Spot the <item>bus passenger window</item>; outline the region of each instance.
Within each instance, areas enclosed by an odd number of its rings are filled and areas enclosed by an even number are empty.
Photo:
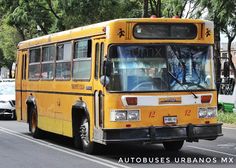
[[[82,40],[75,43],[74,52],[73,67],[73,79],[85,80],[90,79],[91,71],[91,40]]]
[[[71,77],[71,61],[72,51],[72,47],[71,43],[63,43],[65,44],[60,44],[57,46],[57,50],[56,67],[56,79],[70,79]]]
[[[40,77],[40,48],[33,48],[35,49],[30,49],[30,53],[29,68],[29,75],[28,73],[29,79],[39,79]]]
[[[42,55],[42,70],[41,75],[42,79],[53,79],[54,75],[53,67],[54,63],[55,50],[55,46],[45,46],[44,48],[43,46]]]

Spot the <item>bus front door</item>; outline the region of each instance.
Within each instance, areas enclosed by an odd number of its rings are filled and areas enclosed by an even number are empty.
[[[27,121],[27,110],[25,102],[27,97],[27,93],[26,92],[27,88],[26,84],[27,85],[26,81],[27,77],[27,69],[28,51],[26,50],[22,50],[24,51],[18,51],[17,69],[16,84],[16,106],[17,118],[18,120],[22,120]]]
[[[95,61],[94,68],[95,66],[94,81],[94,85],[93,83],[94,89],[94,131],[94,139],[95,141],[100,139],[102,138],[98,136],[98,137],[95,135],[101,135],[101,128],[105,127],[104,126],[104,116],[103,112],[104,100],[104,88],[100,81],[100,79],[103,74],[103,65],[105,49],[104,44],[105,46],[104,39],[97,39],[92,43],[94,44],[93,49],[95,57]]]

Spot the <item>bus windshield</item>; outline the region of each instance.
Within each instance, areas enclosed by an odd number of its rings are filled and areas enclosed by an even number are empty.
[[[211,63],[212,55],[212,46],[208,45],[185,45],[171,44],[161,45],[153,44],[151,45],[114,45],[109,48],[109,54],[108,58],[111,63],[108,75],[110,79],[110,84],[106,87],[110,91],[175,91],[198,90],[204,90],[215,89],[213,78]]]

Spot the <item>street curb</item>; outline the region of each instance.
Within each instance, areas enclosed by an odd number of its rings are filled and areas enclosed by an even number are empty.
[[[223,123],[223,128],[236,128],[236,124]]]

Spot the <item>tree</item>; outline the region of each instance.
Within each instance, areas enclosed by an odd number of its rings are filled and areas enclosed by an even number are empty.
[[[164,16],[169,17],[169,18],[175,16],[179,16],[181,18],[183,17],[183,13],[186,7],[187,3],[191,1],[192,0],[167,0],[163,1],[163,3],[164,9],[163,10]]]
[[[59,21],[62,22],[65,27],[65,29],[68,29],[76,27],[108,20],[127,17],[140,17],[141,15],[141,10],[139,10],[141,6],[140,1],[130,0],[108,0],[110,1],[104,0],[99,0],[101,1],[93,0],[73,0],[69,1],[59,0],[58,3],[58,7],[60,10],[61,19],[62,17],[63,19]]]
[[[25,40],[39,36],[69,29],[85,25],[103,21],[112,19],[128,17],[140,17],[142,10],[141,5],[141,0],[98,0],[71,0],[67,1],[63,0],[0,0],[0,20],[2,27],[4,24],[4,29],[1,29],[1,34],[2,38],[8,42],[1,47],[3,51],[3,57],[2,62],[10,68],[9,62],[12,62],[15,58],[16,47],[13,48],[13,44],[16,46],[16,42]],[[18,34],[17,40],[13,35]],[[13,31],[14,30],[11,35],[9,33],[9,31]],[[5,34],[10,36],[6,38]]]
[[[222,30],[227,36],[228,40],[227,51],[228,49],[229,61],[230,67],[232,68],[235,79],[236,77],[236,69],[234,64],[232,60],[231,47],[232,43],[236,36],[236,2],[234,1],[228,1],[224,2],[224,10],[221,11],[221,13],[219,13],[219,16],[223,23],[224,21],[225,23],[222,28]]]
[[[202,10],[207,7],[208,13],[208,19],[214,21],[215,29],[214,27],[215,37],[214,50],[215,50],[214,54],[216,69],[216,77],[217,87],[219,90],[219,88],[221,80],[220,72],[221,74],[220,53],[220,32],[223,30],[227,34],[229,41],[228,45],[229,55],[230,55],[229,60],[231,67],[235,73],[235,68],[233,63],[232,60],[232,56],[230,51],[231,49],[231,45],[232,41],[231,40],[235,38],[234,34],[230,33],[230,29],[235,32],[234,25],[235,27],[235,12],[236,8],[235,1],[221,0],[200,0],[200,3],[202,7]]]
[[[142,12],[142,17],[145,18],[146,18],[152,15],[157,15],[155,16],[160,17],[162,16],[161,9],[161,0],[143,0],[142,2],[143,6],[142,4],[143,9]]]
[[[199,11],[205,11],[206,8],[208,11],[207,19],[210,20],[212,20],[214,23],[214,41],[215,39],[214,46],[214,58],[215,66],[216,82],[217,90],[219,90],[221,81],[221,68],[220,51],[220,32],[223,24],[220,19],[218,14],[222,9],[223,6],[221,5],[216,5],[216,1],[221,1],[219,0],[200,0],[200,7],[201,7]]]
[[[3,53],[2,49],[0,47],[0,70],[1,68],[2,67],[4,62],[3,61],[4,56]]]
[[[16,53],[17,49],[17,45],[20,40],[19,34],[18,33],[16,29],[11,27],[6,24],[2,23],[2,24],[0,27],[0,28],[2,31],[0,33],[0,53],[1,61],[1,66],[4,66],[8,68],[10,72],[9,78],[10,77],[11,79],[11,70],[13,62],[15,62]]]
[[[149,5],[148,0],[143,0],[143,12],[142,17],[144,18],[148,17],[148,3]]]

